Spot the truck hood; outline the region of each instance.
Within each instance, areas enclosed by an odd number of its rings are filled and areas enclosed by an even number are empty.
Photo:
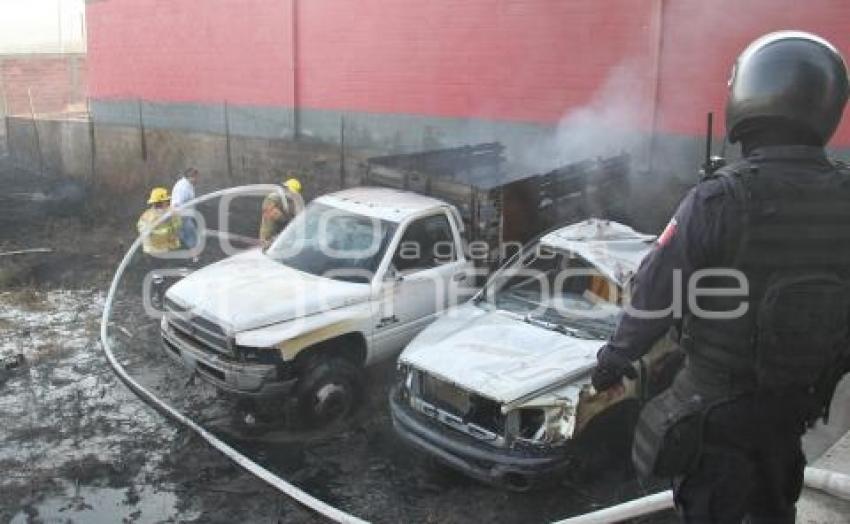
[[[349,283],[308,274],[283,265],[267,257],[259,250],[253,250],[220,261],[197,271],[173,285],[166,294],[167,298],[199,315],[221,324],[224,328],[234,333],[254,329],[367,301],[371,295],[369,284]]]
[[[605,340],[588,340],[576,338],[529,324],[505,312],[497,310],[487,311],[470,302],[448,312],[421,333],[401,354],[399,361],[483,396],[502,403],[509,403],[555,383],[571,375],[587,371],[595,365],[597,352]]]

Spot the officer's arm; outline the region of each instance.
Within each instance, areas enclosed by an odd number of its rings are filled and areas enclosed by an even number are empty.
[[[688,312],[688,283],[696,270],[723,265],[730,238],[730,232],[735,230],[736,215],[727,180],[715,179],[701,183],[684,198],[674,216],[650,253],[643,261],[632,282],[630,306],[626,308],[611,341],[602,352],[614,352],[630,361],[638,359],[650,350],[653,344]]]

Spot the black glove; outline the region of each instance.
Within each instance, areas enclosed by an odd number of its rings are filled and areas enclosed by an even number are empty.
[[[598,364],[591,377],[592,384],[597,392],[602,392],[620,383],[624,376],[634,380],[638,375],[630,360],[621,354],[609,345],[605,345],[597,354]]]

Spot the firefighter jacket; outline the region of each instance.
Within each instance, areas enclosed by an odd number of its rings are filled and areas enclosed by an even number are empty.
[[[262,204],[261,217],[261,222],[259,234],[259,239],[265,243],[271,243],[288,223],[292,217],[280,193],[274,192],[267,195]]]
[[[150,230],[150,235],[143,237],[143,251],[147,254],[152,254],[163,253],[174,250],[180,249],[180,243],[179,234],[181,223],[179,216],[175,215],[157,224],[158,220],[169,211],[169,208],[162,208],[150,207],[141,216],[137,224],[137,229],[140,235]]]

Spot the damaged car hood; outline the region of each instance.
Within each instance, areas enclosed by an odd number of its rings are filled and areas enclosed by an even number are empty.
[[[581,339],[529,324],[511,314],[495,309],[488,311],[470,302],[445,314],[416,338],[401,354],[399,361],[498,402],[508,403],[555,383],[567,376],[588,372],[596,365],[596,353],[605,341],[600,339]]]
[[[638,232],[628,226],[612,221],[597,219],[590,219],[555,230],[541,237],[541,244],[560,251],[574,253],[592,264],[594,268],[622,287],[637,270],[641,262],[650,251],[656,236]]]
[[[307,274],[279,263],[266,256],[259,250],[253,250],[220,261],[193,273],[177,283],[168,290],[166,297],[181,307],[191,309],[194,313],[213,320],[232,332],[237,332],[254,329],[368,301],[371,287],[367,284],[350,283]]]

